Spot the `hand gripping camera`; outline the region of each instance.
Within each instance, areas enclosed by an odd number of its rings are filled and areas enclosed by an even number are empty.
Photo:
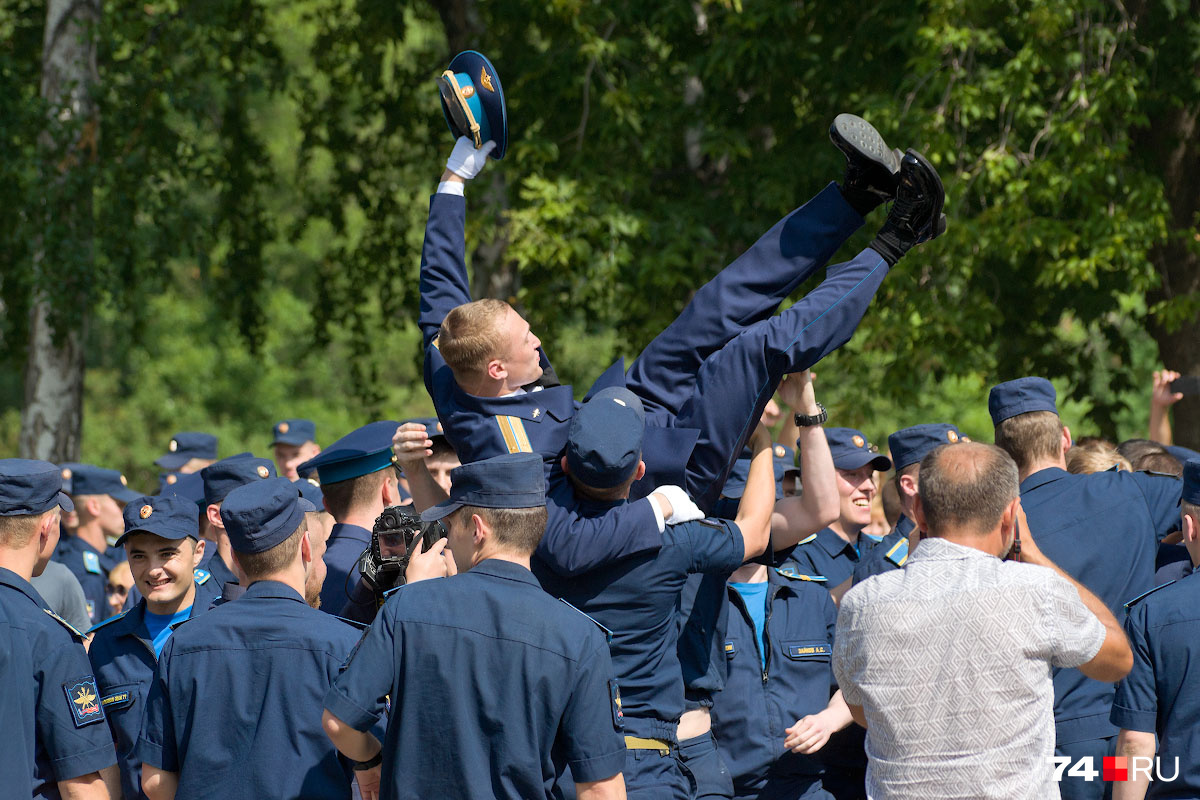
[[[393,506],[385,509],[373,524],[371,544],[360,557],[358,567],[362,582],[374,595],[381,602],[385,594],[405,583],[405,573],[412,553],[419,543],[422,552],[426,551],[439,539],[445,536],[445,529],[440,521],[424,523],[410,506]]]

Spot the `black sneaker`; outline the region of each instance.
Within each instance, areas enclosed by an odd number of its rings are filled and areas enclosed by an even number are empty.
[[[837,148],[843,152],[847,161],[845,176],[841,187],[844,193],[869,196],[878,203],[891,201],[896,192],[899,172],[901,167],[898,151],[890,148],[876,129],[862,118],[851,114],[841,114],[836,117],[829,130],[830,139]]]

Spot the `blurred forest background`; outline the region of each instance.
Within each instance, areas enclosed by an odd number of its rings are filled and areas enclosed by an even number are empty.
[[[90,462],[123,469],[136,487],[154,486],[153,460],[177,430],[208,430],[220,435],[222,456],[246,449],[267,453],[272,422],[287,416],[313,418],[325,445],[358,424],[431,412],[420,378],[417,279],[426,206],[451,147],[433,79],[459,49],[481,49],[498,67],[509,102],[511,149],[468,189],[468,236],[475,294],[510,299],[528,316],[563,377],[581,393],[616,356],[631,357],[684,306],[691,293],[781,216],[842,174],[842,157],[827,143],[827,125],[842,110],[866,116],[894,146],[926,152],[946,180],[949,232],[903,260],[886,281],[853,341],[818,366],[818,391],[834,423],[860,427],[877,442],[898,426],[942,419],[990,441],[985,395],[991,383],[1029,373],[1053,377],[1075,435],[1144,436],[1152,370],[1161,366],[1200,376],[1200,0],[943,0],[831,3],[812,0],[588,0],[150,0],[0,0],[0,452]],[[1175,405],[1176,442],[1200,448],[1200,397]],[[885,217],[879,210],[841,255],[861,249]]]

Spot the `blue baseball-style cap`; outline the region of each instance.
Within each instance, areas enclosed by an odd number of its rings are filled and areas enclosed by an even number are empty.
[[[576,412],[571,421],[565,455],[569,472],[580,482],[586,486],[602,489],[618,486],[634,474],[640,461],[643,440],[645,413],[640,399],[625,387],[609,387],[598,392]]]
[[[68,512],[75,510],[72,501],[62,490],[62,472],[59,467],[46,461],[25,459],[0,459],[0,516],[23,516],[43,513],[57,506]]]
[[[215,460],[217,456],[217,447],[218,441],[216,436],[200,432],[179,432],[169,441],[168,452],[155,461],[155,465],[169,471],[177,470],[193,458]]]
[[[1181,498],[1183,502],[1195,505],[1200,505],[1200,459],[1190,459],[1184,463],[1182,477],[1183,482]]]
[[[743,496],[751,462],[751,454],[747,448],[735,462],[722,490],[722,496],[729,498],[739,498]],[[783,495],[781,482],[786,473],[797,469],[794,465],[794,450],[782,444],[774,444],[772,448],[774,475],[776,486],[776,499],[781,499]]]
[[[464,136],[472,140],[477,149],[488,141],[495,141],[496,145],[489,156],[498,160],[504,158],[508,143],[508,130],[505,98],[497,70],[485,56],[473,50],[460,52],[451,62],[449,67],[438,79],[442,108],[448,127],[456,138]]]
[[[301,526],[306,505],[312,510],[312,504],[303,502],[296,486],[289,480],[277,477],[242,485],[232,490],[224,500],[220,514],[233,550],[240,553],[252,554],[266,551],[284,541]]]
[[[275,424],[273,431],[274,436],[272,444],[300,445],[310,441],[315,442],[315,422],[305,419],[285,419]]]
[[[175,495],[159,495],[155,496],[138,496],[126,505],[123,512],[124,532],[113,545],[120,546],[133,534],[144,532],[168,539],[179,540],[189,537],[199,539],[198,505],[185,498]]]
[[[1047,379],[1038,377],[1024,377],[995,385],[990,391],[988,403],[989,410],[994,426],[1008,419],[1025,413],[1046,411],[1057,414],[1056,393],[1052,385]]]
[[[90,464],[76,464],[70,472],[71,494],[76,497],[88,495],[108,495],[120,502],[127,503],[141,496],[138,492],[129,489],[125,478],[119,471],[101,468]]]
[[[323,510],[324,506],[323,501],[323,493],[319,484],[314,480],[303,478],[299,478],[292,482],[297,489],[301,497],[311,503],[315,510]]]
[[[965,439],[953,424],[931,423],[916,425],[899,430],[888,437],[888,446],[895,469],[900,470],[912,464],[918,463],[931,451],[941,445],[957,443]]]
[[[458,467],[451,471],[452,486],[449,499],[424,511],[420,518],[427,522],[439,520],[466,505],[487,508],[531,508],[545,505],[545,482],[543,462],[537,453],[511,453],[497,456]]]
[[[825,433],[835,468],[846,470],[855,470],[870,463],[875,471],[885,471],[891,468],[892,460],[873,449],[863,433],[854,429],[838,427],[825,428]]]
[[[300,465],[297,470],[301,475],[316,470],[321,484],[332,484],[370,474],[392,465],[392,438],[399,426],[399,422],[386,420],[371,423],[361,427],[342,437],[316,456]]]
[[[223,502],[230,492],[238,487],[253,482],[277,477],[273,462],[250,455],[240,455],[224,459],[206,467],[199,472],[202,479],[205,505],[211,505]]]

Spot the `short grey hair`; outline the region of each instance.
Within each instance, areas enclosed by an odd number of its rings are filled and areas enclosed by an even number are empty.
[[[938,536],[955,527],[983,535],[994,529],[1006,508],[1019,495],[1019,473],[1014,459],[1000,447],[976,441],[938,447],[925,456],[920,467],[919,495],[930,535]]]

